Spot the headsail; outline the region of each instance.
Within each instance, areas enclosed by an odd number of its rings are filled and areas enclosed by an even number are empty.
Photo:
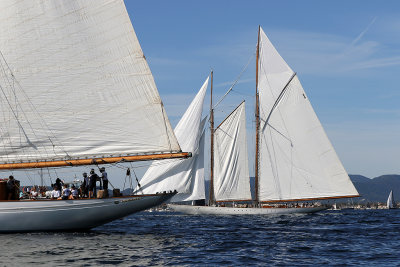
[[[214,151],[215,155],[214,160],[214,193],[216,201],[235,200],[251,200],[250,183],[248,164],[248,157],[246,131],[245,102],[242,102],[216,129],[214,135]]]
[[[269,40],[262,29],[260,29],[258,73],[258,87],[260,98],[260,118],[259,171],[260,201],[280,201],[302,199],[314,199],[358,196],[358,193],[348,176],[313,109],[296,75],[281,57]]]
[[[0,77],[1,92],[0,97],[0,164],[14,162],[41,161],[50,161],[133,155],[159,154],[180,151],[180,147],[170,125],[152,75],[129,18],[123,0],[74,0],[62,1],[50,0],[46,1],[34,0],[0,0],[0,51],[4,57],[1,62]]]
[[[209,79],[207,78],[203,85],[184,114],[174,130],[178,140],[184,150],[192,152],[192,157],[184,160],[166,160],[161,163],[155,162],[148,169],[140,181],[141,187],[137,192],[152,193],[174,190],[178,190],[178,194],[172,198],[171,202],[205,199],[204,178],[204,147],[204,135],[203,130],[206,119],[201,120],[204,100]]]

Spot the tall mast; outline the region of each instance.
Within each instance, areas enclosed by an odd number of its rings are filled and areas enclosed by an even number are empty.
[[[211,71],[211,76],[210,97],[210,138],[211,138],[210,142],[211,146],[210,155],[210,180],[209,201],[209,206],[213,205],[215,203],[214,194],[214,180],[213,176],[214,158],[214,114],[212,98],[213,88],[213,71]]]
[[[259,111],[259,102],[258,81],[258,73],[259,69],[258,65],[259,61],[259,47],[260,31],[260,27],[259,25],[258,34],[257,48],[256,57],[256,105],[255,109],[256,129],[256,139],[255,160],[255,200],[254,198],[255,205],[259,205],[259,128],[260,124]]]

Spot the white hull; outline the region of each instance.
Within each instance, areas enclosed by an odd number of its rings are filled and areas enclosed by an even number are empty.
[[[175,211],[187,214],[196,215],[269,215],[284,214],[307,213],[312,213],[325,210],[329,207],[323,206],[315,207],[293,208],[248,208],[226,207],[194,206],[186,205],[168,204],[169,207]]]
[[[19,232],[42,231],[62,231],[87,230],[109,222],[126,216],[161,204],[172,197],[174,193],[169,194],[149,195],[100,199],[59,200],[31,200],[9,201],[0,201],[0,232]]]

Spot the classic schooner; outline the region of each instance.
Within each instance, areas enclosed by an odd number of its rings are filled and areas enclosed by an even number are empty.
[[[0,170],[11,172],[16,169],[48,168],[106,164],[146,160],[181,158],[189,157],[190,153],[182,151],[173,132],[151,73],[125,7],[123,0],[70,0],[66,1],[48,0],[5,0],[0,2],[0,53],[0,110]],[[85,230],[160,204],[172,197],[175,193],[154,194],[98,199],[58,200],[0,200],[0,232]]]
[[[245,102],[241,104],[214,130],[213,108],[211,99],[210,117],[211,139],[211,173],[209,206],[170,205],[174,210],[191,214],[268,214],[306,213],[319,211],[328,208],[324,206],[318,206],[311,204],[298,205],[294,202],[303,202],[352,197],[359,197],[358,193],[335,152],[302,87],[296,75],[278,53],[260,27],[257,48],[256,73],[256,144],[255,167],[255,198],[251,199],[248,165],[245,120]],[[251,204],[226,206],[218,205],[227,202],[242,202]]]

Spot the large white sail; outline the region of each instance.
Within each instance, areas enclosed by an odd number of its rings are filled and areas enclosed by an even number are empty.
[[[248,164],[248,160],[246,132],[245,102],[242,102],[216,129],[214,135],[214,196],[217,201],[228,200],[251,200],[250,182]]]
[[[192,157],[184,160],[165,160],[161,163],[157,162],[153,162],[140,181],[141,187],[138,191],[146,194],[173,190],[177,190],[178,194],[171,199],[171,202],[195,200],[200,199],[205,199],[204,184],[204,149],[201,145],[202,141],[204,147],[204,135],[203,133],[203,141],[201,137],[206,119],[201,120],[204,100],[209,79],[207,78],[203,85],[182,117],[174,131],[179,142],[182,148],[186,151],[192,152]]]
[[[0,5],[0,50],[2,54],[0,70],[0,148],[0,163],[22,161],[28,161],[84,158],[158,153],[181,151],[165,112],[153,78],[127,13],[123,0],[70,0],[66,1],[50,0],[1,0]]]
[[[393,191],[391,190],[387,200],[387,208],[391,209],[394,208],[394,202],[393,195]]]
[[[313,199],[334,197],[357,196],[358,193],[348,176],[313,109],[308,98],[295,74],[282,58],[261,29],[259,42],[258,85],[260,100],[260,130],[259,159],[259,201],[266,201],[304,199]]]

